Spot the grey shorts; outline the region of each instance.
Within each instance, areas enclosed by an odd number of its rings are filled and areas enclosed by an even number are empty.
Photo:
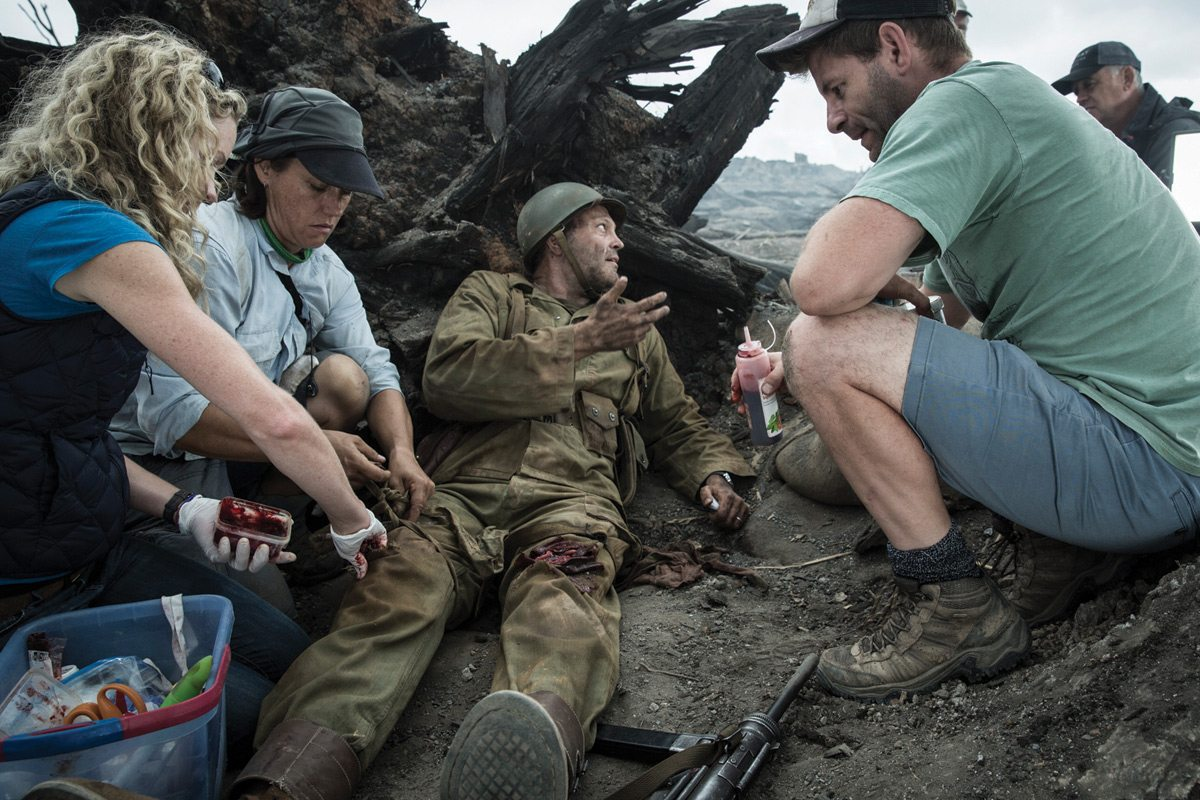
[[[1020,349],[1004,342],[982,340],[927,319],[919,321],[903,398],[902,415],[921,439],[943,480],[957,490],[1014,521],[1043,534],[1089,548],[1119,552],[1153,552],[1188,542],[1196,537],[1200,505],[1200,478],[1175,468],[1150,447],[1144,439],[1079,392],[1051,376]]]

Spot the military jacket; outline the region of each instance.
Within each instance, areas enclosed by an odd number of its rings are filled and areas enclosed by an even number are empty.
[[[428,351],[423,386],[429,409],[441,419],[475,424],[465,439],[431,476],[441,486],[459,481],[485,480],[506,481],[516,475],[567,486],[620,503],[616,465],[619,451],[645,449],[643,463],[658,469],[673,488],[692,500],[706,477],[717,470],[745,477],[754,474],[727,437],[713,430],[686,393],[659,333],[653,329],[638,347],[595,353],[577,361],[574,357],[574,325],[588,318],[594,306],[573,310],[521,277],[477,270],[464,280],[441,314]],[[514,287],[525,301],[523,325],[512,329]],[[623,420],[631,421],[641,441],[626,444],[618,434]]]

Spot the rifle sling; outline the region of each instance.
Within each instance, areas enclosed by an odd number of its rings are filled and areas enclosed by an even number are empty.
[[[725,744],[723,738],[699,743],[678,752],[654,765],[637,778],[606,797],[605,800],[644,800],[676,773],[711,764]]]

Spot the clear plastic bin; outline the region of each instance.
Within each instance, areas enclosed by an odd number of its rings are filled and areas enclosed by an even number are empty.
[[[0,739],[0,800],[18,800],[35,784],[52,777],[77,777],[100,780],[161,800],[217,800],[225,762],[224,685],[230,657],[228,644],[233,620],[232,606],[226,598],[210,595],[184,596],[185,629],[190,647],[185,657],[189,665],[210,654],[215,666],[203,693],[191,700],[143,714],[76,725]],[[159,600],[86,609],[40,618],[17,630],[0,653],[0,687],[13,687],[27,670],[26,637],[38,630],[67,639],[63,663],[86,665],[103,658],[130,654],[152,659],[173,682],[182,677],[171,651],[171,632]]]

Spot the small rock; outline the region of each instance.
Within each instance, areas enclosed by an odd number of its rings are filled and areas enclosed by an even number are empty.
[[[663,707],[659,703],[655,702],[651,702],[648,707],[650,712],[658,712]]]
[[[854,752],[850,746],[846,743],[842,743],[827,750],[824,754],[824,758],[848,758],[853,756]]]

